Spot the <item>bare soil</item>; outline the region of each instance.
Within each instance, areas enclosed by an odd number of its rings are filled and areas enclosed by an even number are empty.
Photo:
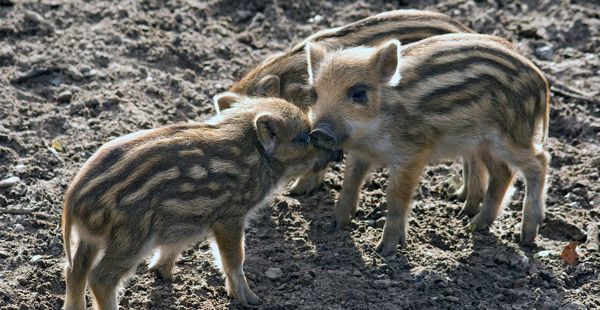
[[[429,166],[423,174],[410,219],[408,248],[384,259],[372,251],[380,237],[385,216],[386,169],[374,172],[361,190],[361,208],[347,230],[329,232],[332,208],[341,188],[343,163],[332,168],[318,192],[297,198],[282,193],[249,224],[246,237],[247,258],[245,268],[252,289],[263,299],[262,309],[600,309],[598,234],[600,219],[600,6],[597,1],[557,0],[504,0],[394,1],[305,0],[291,1],[155,1],[120,1],[0,0],[0,181],[17,176],[19,181],[0,187],[0,309],[60,309],[65,291],[63,270],[65,259],[59,225],[64,189],[87,158],[102,144],[125,133],[181,121],[204,121],[214,113],[211,96],[225,90],[265,56],[288,47],[320,29],[338,26],[387,10],[412,8],[438,11],[454,17],[479,32],[505,37],[542,69],[552,83],[551,122],[546,147],[553,156],[548,175],[547,217],[533,248],[517,244],[524,190],[522,180],[517,180],[511,202],[487,233],[468,233],[462,229],[468,220],[457,218],[462,204],[448,199],[448,192],[460,175],[461,163],[450,160]],[[142,263],[120,294],[121,307],[136,309],[241,309],[241,305],[227,297],[222,278],[206,242],[186,250],[177,262],[174,280],[168,283],[147,272],[147,263]],[[580,263],[571,267],[556,255],[533,257],[542,250],[561,251],[570,241],[579,241]],[[272,280],[264,272],[271,267],[283,272]]]

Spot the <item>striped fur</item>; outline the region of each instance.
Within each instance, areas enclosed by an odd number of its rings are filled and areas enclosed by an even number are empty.
[[[63,206],[63,235],[67,259],[66,276],[67,284],[66,309],[85,309],[84,292],[88,280],[98,309],[117,309],[116,287],[150,250],[160,247],[160,254],[150,268],[165,278],[170,278],[177,255],[190,244],[203,240],[208,235],[214,236],[223,261],[228,293],[244,305],[255,304],[260,300],[248,287],[242,268],[244,256],[243,231],[247,215],[279,186],[290,178],[311,170],[321,170],[329,161],[339,157],[338,153],[314,147],[308,140],[298,140],[299,135],[308,137],[311,128],[308,118],[300,109],[280,99],[252,99],[230,94],[230,100],[239,104],[211,123],[201,124],[178,124],[131,134],[105,144],[86,163],[68,187]],[[74,230],[80,237],[75,255],[71,256],[72,236]],[[96,266],[92,265],[102,248],[105,252]]]
[[[231,92],[261,96],[273,96],[283,98],[295,104],[305,111],[308,111],[313,101],[313,94],[308,86],[308,77],[304,49],[309,42],[318,43],[330,50],[359,46],[375,46],[390,39],[398,39],[404,44],[415,42],[432,36],[450,33],[473,33],[473,31],[456,20],[446,15],[434,12],[415,10],[396,10],[378,14],[349,24],[341,27],[323,30],[310,36],[293,47],[287,52],[274,55],[268,58],[260,65],[251,71],[231,88]],[[456,195],[459,200],[466,200],[465,205],[478,205],[483,194],[482,173],[478,167],[466,158],[463,173],[465,186],[457,191]],[[295,183],[291,190],[292,194],[301,194],[312,191],[318,187],[324,176],[325,170],[318,173],[304,176]],[[219,101],[219,97],[215,97],[215,103],[217,110],[227,107],[227,103]]]
[[[269,95],[283,98],[295,104],[306,111],[310,105],[310,95],[308,86],[304,48],[308,42],[317,42],[331,50],[341,48],[365,45],[374,46],[390,39],[398,39],[405,44],[415,42],[435,35],[473,31],[459,22],[446,15],[434,12],[414,10],[398,10],[381,13],[341,27],[324,30],[310,36],[290,49],[289,51],[271,56],[231,87],[230,92],[260,96]],[[267,76],[276,76],[279,80],[278,89],[274,91],[263,88]]]
[[[431,161],[454,156],[463,156],[482,169],[487,168],[490,178],[481,210],[474,206],[465,206],[465,214],[474,215],[470,228],[485,229],[491,225],[499,212],[505,193],[513,178],[513,168],[521,170],[525,176],[527,184],[522,230],[522,242],[532,242],[544,216],[543,190],[548,157],[539,146],[548,131],[549,97],[548,83],[538,68],[516,52],[510,43],[497,37],[473,34],[449,34],[433,37],[401,47],[399,41],[390,41],[376,48],[360,47],[330,52],[324,47],[310,44],[307,48],[314,90],[317,98],[313,108],[316,144],[333,148],[344,148],[352,154],[346,173],[343,188],[334,212],[338,226],[346,226],[356,208],[360,184],[371,165],[383,165],[390,168],[390,179],[387,197],[388,216],[383,235],[377,249],[387,255],[395,250],[398,243],[405,244],[406,222],[412,194],[424,165]]]

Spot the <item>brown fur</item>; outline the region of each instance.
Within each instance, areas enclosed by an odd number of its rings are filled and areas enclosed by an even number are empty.
[[[489,181],[483,201],[481,212],[476,206],[465,204],[464,214],[475,215],[470,224],[477,229],[485,229],[491,225],[499,212],[504,195],[513,178],[513,167],[522,170],[527,183],[522,230],[522,242],[533,242],[544,215],[543,191],[548,155],[537,146],[536,135],[541,135],[542,141],[547,131],[549,90],[547,82],[542,73],[529,61],[517,53],[510,43],[492,36],[469,34],[448,34],[427,39],[399,48],[399,41],[390,41],[376,48],[360,47],[330,52],[324,47],[309,44],[309,77],[318,99],[313,107],[316,144],[333,148],[343,148],[351,153],[343,188],[334,212],[338,226],[345,226],[353,215],[358,199],[360,184],[371,166],[382,165],[390,168],[390,179],[387,196],[388,216],[383,235],[376,249],[388,255],[395,250],[398,243],[405,245],[407,220],[411,197],[422,169],[430,161],[453,156],[463,156],[471,162],[470,169],[481,169],[484,165],[489,172]]]
[[[246,219],[251,210],[260,205],[281,183],[309,170],[320,170],[330,161],[339,157],[338,153],[313,146],[309,139],[310,123],[306,115],[298,108],[280,99],[266,98],[254,99],[228,94],[230,101],[237,103],[220,118],[204,124],[177,124],[131,134],[105,144],[89,159],[68,187],[63,206],[63,235],[67,259],[66,274],[67,292],[65,309],[85,309],[85,288],[88,281],[97,309],[117,309],[116,291],[119,284],[147,253],[157,247],[161,252],[150,268],[165,278],[171,277],[177,255],[189,245],[211,236],[216,240],[222,259],[228,294],[245,306],[258,303],[259,299],[249,288],[242,268],[244,259],[243,232]],[[71,257],[72,229],[80,236],[77,251]],[[97,257],[102,249],[105,255]]]
[[[436,35],[451,33],[473,33],[473,31],[456,20],[446,15],[434,12],[415,10],[396,10],[378,14],[349,24],[344,26],[320,31],[310,36],[284,53],[272,55],[245,76],[230,89],[231,92],[260,96],[272,96],[284,98],[307,112],[314,101],[313,94],[308,85],[308,74],[306,70],[306,56],[303,50],[308,43],[317,43],[329,50],[359,46],[375,46],[390,39],[398,39],[404,44],[415,42]],[[465,159],[463,173],[464,184],[455,194],[458,199],[465,202],[465,206],[474,206],[478,208],[484,192],[485,170],[479,169],[480,165],[470,162],[474,159]],[[292,186],[291,194],[303,194],[315,190],[322,181],[326,171],[320,172],[303,176]],[[229,105],[227,101],[214,97],[217,110],[226,109]]]

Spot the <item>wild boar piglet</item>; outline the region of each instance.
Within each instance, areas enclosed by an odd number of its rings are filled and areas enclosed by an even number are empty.
[[[285,52],[270,56],[231,87],[230,92],[255,96],[278,97],[288,100],[306,112],[310,109],[312,102],[312,93],[308,81],[305,47],[308,43],[318,43],[329,50],[359,46],[376,46],[391,39],[396,39],[405,44],[415,42],[436,35],[451,33],[472,33],[475,32],[451,17],[441,13],[419,10],[395,10],[377,14],[339,27],[322,30],[308,37]],[[478,163],[476,158],[464,158],[463,186],[455,192],[457,199],[472,204],[479,204],[484,192],[484,171],[480,172],[479,168],[482,164]],[[325,169],[316,173],[311,173],[297,179],[290,192],[297,195],[311,192],[318,188],[322,181],[326,171]],[[218,111],[228,108],[228,101],[215,96],[215,105]]]
[[[243,242],[244,226],[250,211],[263,204],[265,199],[279,186],[296,176],[310,170],[318,171],[334,160],[340,161],[343,155],[339,152],[315,147],[310,140],[311,125],[305,113],[283,99],[267,98],[250,98],[226,93],[220,97],[233,103],[233,108],[207,123],[177,124],[130,134],[103,145],[84,165],[68,187],[64,203],[62,224],[66,257],[66,309],[85,309],[85,289],[88,282],[98,309],[117,309],[117,287],[151,250],[159,249],[150,268],[166,279],[171,278],[176,258],[186,247],[208,237],[216,241],[225,275],[228,294],[245,306],[259,303],[259,298],[250,290],[243,272],[244,250]],[[76,233],[79,239],[75,255],[71,257],[72,233]]]
[[[542,150],[538,142],[544,139],[547,131],[549,94],[548,85],[542,73],[529,61],[517,53],[511,44],[497,37],[473,34],[449,34],[434,37],[401,47],[400,42],[393,40],[374,48],[360,47],[329,52],[317,44],[307,44],[309,81],[313,89],[315,102],[312,106],[312,119],[315,128],[311,134],[315,144],[333,149],[344,149],[349,153],[342,190],[334,211],[334,219],[338,227],[343,227],[350,221],[356,211],[360,186],[370,168],[375,165],[389,167],[390,173],[386,197],[388,209],[387,220],[377,250],[386,254],[392,253],[398,244],[405,246],[408,213],[413,193],[424,166],[431,161],[456,156],[471,158],[479,171],[489,171],[489,178],[481,209],[478,200],[467,201],[463,209],[464,214],[474,216],[469,227],[476,229],[487,229],[497,216],[507,189],[512,182],[515,168],[522,172],[527,182],[521,233],[522,243],[532,242],[544,217],[544,184],[549,155]]]

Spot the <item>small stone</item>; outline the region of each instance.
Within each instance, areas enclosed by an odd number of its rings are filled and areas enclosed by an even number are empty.
[[[577,302],[571,302],[567,304],[566,304],[559,309],[561,310],[587,310],[587,308],[584,304]]]
[[[93,77],[97,75],[98,75],[99,71],[95,69],[91,69],[93,70],[90,70],[85,73],[84,72],[84,76],[89,77]]]
[[[369,219],[367,220],[365,220],[365,222],[368,226],[373,227],[375,226],[376,222],[375,220]]]
[[[569,193],[567,193],[564,197],[570,201],[574,200],[573,199],[573,195],[570,191]]]
[[[0,196],[0,207],[4,207],[8,205],[8,202],[5,196],[1,195]]]
[[[10,177],[1,181],[0,182],[0,188],[5,188],[10,187],[20,181],[20,178],[15,176],[11,177]]]
[[[30,260],[30,262],[35,262],[41,259],[42,257],[42,255],[34,255]]]
[[[362,276],[362,273],[360,271],[356,270],[352,273],[353,276],[360,277]]]
[[[600,195],[597,195],[592,199],[591,204],[592,206],[596,206],[600,205]]]
[[[387,279],[382,279],[380,280],[374,280],[372,284],[373,287],[378,289],[389,288],[391,285],[391,280]]]
[[[447,296],[444,298],[448,301],[453,302],[458,302],[459,300],[459,298],[455,296]]]
[[[386,219],[387,218],[384,217],[380,218],[376,221],[375,226],[377,228],[383,228],[385,224],[386,220]]]
[[[279,268],[270,268],[266,270],[265,275],[271,280],[276,280],[282,277],[283,275],[283,271]]]
[[[521,260],[521,264],[525,270],[526,269],[529,267],[529,258],[527,257],[523,257]]]
[[[72,66],[67,69],[67,74],[73,79],[77,81],[79,81],[83,79],[84,77],[82,73],[75,67]]]
[[[92,67],[86,64],[82,64],[79,68],[79,71],[84,74],[88,73],[92,68],[90,68]]]
[[[21,224],[17,224],[14,226],[14,230],[17,231],[21,231],[25,230],[24,226]]]
[[[73,94],[71,91],[67,90],[62,92],[56,97],[57,102],[62,103],[66,103],[70,102],[71,98],[72,98]]]
[[[178,108],[182,108],[186,106],[187,106],[187,102],[181,97],[179,97],[175,99],[173,103]]]
[[[242,20],[244,20],[252,16],[254,14],[251,11],[247,10],[237,10],[236,13],[238,17]]]
[[[293,257],[294,260],[301,260],[302,258],[303,257],[299,254],[294,254]]]
[[[322,21],[323,17],[320,15],[316,15],[313,17],[309,18],[308,22],[311,23],[320,23],[318,22]]]
[[[250,44],[253,42],[253,38],[251,34],[248,32],[242,32],[236,36],[236,39],[240,42],[246,44]]]
[[[26,166],[22,164],[19,164],[14,167],[14,168],[16,172],[21,173],[25,172],[26,170]]]
[[[552,60],[553,52],[551,47],[549,46],[541,46],[543,47],[536,48],[535,51],[536,56],[541,59],[546,60]]]

